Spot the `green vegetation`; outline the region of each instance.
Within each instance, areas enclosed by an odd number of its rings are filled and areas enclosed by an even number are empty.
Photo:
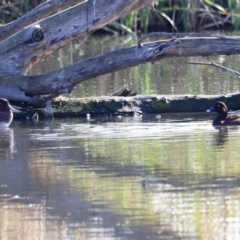
[[[142,9],[137,12],[131,13],[125,17],[114,23],[112,23],[105,27],[104,30],[115,33],[118,32],[128,33],[132,31],[145,32],[150,30],[159,31],[194,31],[198,30],[200,31],[214,29],[225,29],[238,30],[240,26],[239,1],[235,0],[183,0],[179,1],[175,0],[169,1],[161,0],[157,0],[156,12],[149,8]],[[5,24],[14,20],[20,17],[38,5],[44,2],[44,0],[23,0],[19,1],[15,0],[10,0],[8,1],[3,1],[0,5],[0,24]]]
[[[202,1],[198,0],[183,0],[179,1],[175,0],[171,1],[157,0],[158,4],[156,7],[156,11],[147,8],[139,10],[138,12],[132,13],[126,17],[125,23],[129,28],[136,29],[146,32],[147,30],[168,31],[174,32],[177,31],[194,31],[198,30],[200,31],[214,29],[225,29],[238,30],[240,26],[239,4],[237,0],[206,0]]]
[[[18,18],[22,16],[40,4],[46,1],[42,0],[10,0],[8,1],[1,1],[0,6],[0,25],[3,25],[17,19]]]

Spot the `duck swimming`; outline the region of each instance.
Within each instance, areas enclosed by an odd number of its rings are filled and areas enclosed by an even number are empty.
[[[234,114],[228,115],[228,109],[225,103],[220,101],[218,101],[209,109],[205,112],[217,112],[219,115],[214,119],[212,124],[215,125],[240,125],[240,115],[236,114]]]
[[[8,100],[3,98],[0,98],[0,127],[8,127],[11,123],[13,119],[13,115],[12,110],[16,110],[10,105]]]

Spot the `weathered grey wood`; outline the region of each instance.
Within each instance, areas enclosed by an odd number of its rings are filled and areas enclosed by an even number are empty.
[[[152,7],[154,0],[131,0],[127,1],[117,0],[114,1],[110,0],[88,0],[88,1],[51,16],[28,27],[8,38],[0,43],[0,97],[6,97],[10,100],[17,100],[22,101],[35,102],[34,95],[37,96],[50,93],[52,98],[57,96],[62,93],[70,92],[73,88],[72,82],[69,84],[68,80],[71,79],[73,72],[68,72],[68,69],[62,69],[49,75],[35,76],[25,76],[27,70],[37,62],[70,42],[76,39],[86,36],[110,22],[140,8],[148,5]],[[35,84],[34,88],[43,90],[32,92],[28,89],[32,89]],[[62,76],[67,78],[63,81]],[[29,96],[24,98],[25,93]],[[49,81],[53,82],[51,85]],[[77,83],[76,78],[74,81]],[[43,101],[39,99],[37,101]],[[67,76],[67,71],[69,75]]]
[[[181,95],[177,96],[169,95],[142,96],[126,97],[104,97],[71,99],[63,97],[56,98],[53,102],[53,113],[54,117],[86,117],[86,113],[92,116],[103,115],[131,115],[144,113],[145,114],[151,114],[185,112],[204,112],[212,106],[217,101],[224,101],[228,106],[230,110],[240,110],[240,93],[233,93],[235,94],[217,95]],[[35,112],[39,112],[40,118],[44,117],[44,113],[42,108],[37,108],[28,104],[27,108],[23,105],[21,111],[23,112],[15,113],[15,118],[25,118],[28,116],[32,116]]]
[[[85,80],[111,72],[133,66],[150,61],[155,61],[156,56],[166,53],[164,51],[170,47],[174,47],[179,44],[179,40],[172,40],[167,42],[163,42],[146,47],[137,47],[127,48],[105,53],[91,58],[85,59],[74,64],[68,66],[63,69],[57,70],[44,75],[34,76],[18,77],[14,83],[14,85],[18,85],[24,92],[35,95],[56,93],[55,94],[59,95],[63,93],[70,93],[73,89],[75,85]],[[2,80],[1,82],[4,84],[10,83],[7,79],[6,81]]]
[[[41,21],[34,25],[28,27],[17,33],[11,37],[0,43],[0,73],[19,74],[25,74],[28,69],[38,61],[43,58],[76,39],[86,36],[107,24],[108,23],[142,7],[146,6],[146,0],[131,0],[127,1],[117,0],[113,1],[105,0],[89,0],[52,16],[51,16]]]
[[[209,56],[213,54],[217,55],[230,54],[240,54],[240,38],[212,38],[199,38],[179,39],[176,42],[172,41],[173,45],[172,48],[162,53],[161,50],[168,41],[160,41],[143,44],[143,47],[136,46],[117,50],[99,55],[91,58],[85,59],[61,69],[43,75],[33,76],[19,76],[11,77],[10,81],[8,77],[0,80],[0,86],[12,86],[19,86],[19,89],[31,95],[49,94],[54,93],[57,95],[64,93],[70,93],[76,84],[88,79],[92,78],[111,72],[145,63],[149,61],[152,62],[169,57],[180,56],[184,57],[201,55],[202,56]]]
[[[83,2],[85,0],[48,0],[31,11],[26,14],[22,17],[14,21],[9,23],[2,26],[0,26],[0,42],[6,39],[20,30],[27,26],[31,25],[55,12],[60,11],[69,6],[75,5],[75,4]]]
[[[78,62],[61,69],[43,75],[31,76],[25,76],[26,71],[39,60],[50,54],[73,40],[86,36],[109,22],[121,17],[132,11],[136,10],[147,5],[153,7],[154,0],[130,0],[126,1],[118,0],[90,0],[54,15],[26,28],[0,43],[0,97],[4,97],[10,100],[42,104],[45,100],[41,95],[48,95],[46,99],[51,99],[56,97],[63,93],[70,93],[75,85],[85,80],[122,69],[139,65],[144,63],[157,61],[167,57],[201,56],[239,54],[240,52],[240,37],[233,38],[217,37],[183,38],[178,40],[174,39],[170,41],[158,41],[135,46],[106,53],[87,59]],[[67,3],[62,0],[63,5]]]

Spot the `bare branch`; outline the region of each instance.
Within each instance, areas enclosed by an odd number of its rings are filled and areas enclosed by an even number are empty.
[[[169,37],[173,38],[182,37],[207,37],[211,35],[217,34],[220,32],[218,31],[213,31],[206,34],[193,32],[191,33],[176,33],[160,32],[153,32],[146,35],[145,35],[138,40],[138,46],[141,46],[142,41],[147,38],[152,37],[157,37],[155,36],[164,37],[170,38]]]
[[[154,62],[164,58],[171,57],[201,56],[239,54],[240,52],[240,37],[231,38],[223,37],[209,37],[203,36],[190,38],[172,39],[169,41],[160,41],[143,44],[140,43],[150,34],[139,40],[137,46],[125,48],[101,54],[97,56],[82,60],[66,67],[42,75],[26,76],[25,74],[28,69],[38,61],[72,41],[86,36],[110,22],[124,16],[128,13],[136,10],[147,5],[153,8],[154,0],[130,0],[126,1],[118,0],[89,0],[68,9],[67,10],[51,16],[37,23],[26,28],[0,43],[0,97],[7,95],[9,100],[33,102],[42,102],[49,99],[52,99],[64,93],[70,93],[76,85],[83,81],[108,73],[150,62]],[[188,36],[196,35],[189,33]],[[59,0],[63,2],[66,0]]]
[[[217,64],[210,59],[211,63],[198,62],[186,61],[186,63],[191,64],[200,65],[204,65],[216,67],[221,69],[225,71],[235,75],[240,76],[240,73],[236,71],[223,66]]]
[[[164,58],[171,57],[201,56],[238,54],[240,53],[240,43],[239,38],[209,38],[189,38],[175,39],[168,41],[159,41],[145,44],[141,47],[137,46],[120,49],[82,60],[66,67],[43,75],[26,76],[18,75],[0,77],[0,91],[2,86],[15,87],[14,89],[18,88],[22,95],[24,95],[24,91],[28,96],[36,96],[50,94],[49,99],[54,98],[63,93],[70,93],[73,89],[75,85],[83,81],[108,73],[135,66],[149,62],[157,61]],[[9,95],[9,100],[14,97],[19,96],[14,94]]]
[[[27,95],[34,96],[50,94],[49,99],[64,93],[69,93],[73,90],[74,86],[83,81],[91,78],[129,67],[136,66],[142,63],[151,62],[155,61],[157,57],[159,57],[180,44],[179,40],[172,40],[165,42],[160,42],[157,44],[149,44],[139,48],[138,46],[112,51],[90,58],[83,60],[68,66],[43,75],[25,76],[16,76],[0,78],[0,86],[18,86],[21,91],[26,93]]]

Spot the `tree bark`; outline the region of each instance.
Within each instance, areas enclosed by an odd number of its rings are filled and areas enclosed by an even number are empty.
[[[46,74],[34,76],[16,75],[18,76],[7,75],[3,77],[0,76],[0,97],[6,97],[11,100],[32,101],[36,104],[36,101],[42,102],[42,98],[36,98],[32,99],[25,96],[37,96],[49,94],[53,97],[58,96],[63,93],[69,93],[73,90],[74,86],[83,81],[92,78],[111,72],[117,71],[125,68],[139,65],[148,62],[152,62],[160,60],[164,58],[171,57],[204,56],[217,55],[240,54],[240,38],[212,38],[186,38],[168,41],[159,41],[145,44],[141,47],[137,46],[122,49],[109,52],[77,62],[64,68],[56,70]],[[11,93],[14,89],[19,92],[19,95]],[[6,91],[6,87],[3,86],[8,86],[9,91]]]
[[[70,92],[73,87],[67,82],[72,76],[70,72],[67,77],[68,69],[64,68],[53,72],[48,75],[36,76],[26,76],[27,70],[31,67],[38,61],[74,40],[84,37],[95,31],[110,22],[122,17],[128,13],[148,5],[152,7],[154,0],[131,0],[127,1],[117,0],[114,1],[110,0],[89,0],[84,2],[36,23],[18,32],[0,43],[0,97],[4,97],[10,100],[28,101],[34,103],[43,101],[43,98],[33,98],[43,94],[51,94],[51,97],[55,97],[64,92]],[[56,7],[56,2],[53,0],[47,2],[52,3],[51,11],[45,12],[45,14],[50,14],[53,10],[62,9]],[[61,0],[61,7],[66,6],[66,1]],[[40,9],[41,15],[39,18],[44,16],[44,10]],[[82,2],[72,0],[71,3]],[[46,92],[46,87],[52,89]],[[36,88],[41,90],[32,92]],[[66,80],[62,81],[66,75]],[[52,84],[48,83],[52,80]],[[29,24],[29,22],[22,25]],[[75,82],[77,83],[76,77]]]
[[[75,5],[75,4],[83,2],[85,0],[50,0],[52,1],[47,1],[26,14],[22,17],[12,22],[7,24],[0,27],[0,42],[6,39],[12,35],[19,31],[25,27],[31,25],[55,12],[60,11],[64,9],[69,6]]]
[[[71,8],[49,17],[30,26],[17,33],[11,37],[0,43],[0,75],[8,73],[9,74],[25,74],[28,69],[38,61],[74,40],[84,37],[102,27],[108,23],[142,7],[146,6],[146,0],[131,0],[127,1],[117,0],[113,1],[105,0],[88,0]]]
[[[230,110],[240,110],[240,93],[232,93],[234,94],[218,95],[161,95],[125,97],[119,97],[109,96],[103,97],[71,99],[64,97],[59,97],[53,100],[52,106],[53,108],[54,117],[86,117],[89,113],[91,117],[102,115],[133,115],[150,114],[173,113],[201,112],[203,113],[212,106],[216,101],[224,101]],[[30,118],[37,112],[41,118],[46,115],[42,108],[37,108],[34,106],[24,105],[17,103],[21,111],[13,113],[16,119],[29,117]]]
[[[36,104],[45,102],[46,99],[52,99],[64,93],[70,93],[77,84],[85,80],[111,72],[149,62],[155,62],[167,57],[176,57],[199,56],[240,54],[240,38],[210,37],[189,38],[173,39],[169,41],[157,41],[105,53],[91,58],[85,59],[60,69],[42,75],[30,76],[26,75],[28,69],[38,61],[72,41],[86,36],[110,22],[124,16],[130,12],[145,6],[153,6],[154,0],[130,0],[126,1],[120,0],[89,0],[82,3],[35,23],[35,24],[25,28],[0,43],[0,96],[13,101],[22,101]],[[58,7],[56,2],[54,0],[45,2],[51,5],[50,9],[44,13],[44,6],[40,7],[34,10],[39,12],[39,16],[35,21],[44,16],[49,14],[55,10],[61,9],[68,4],[74,4],[82,1],[79,0],[59,1],[60,5]],[[30,23],[26,21],[21,27]]]

